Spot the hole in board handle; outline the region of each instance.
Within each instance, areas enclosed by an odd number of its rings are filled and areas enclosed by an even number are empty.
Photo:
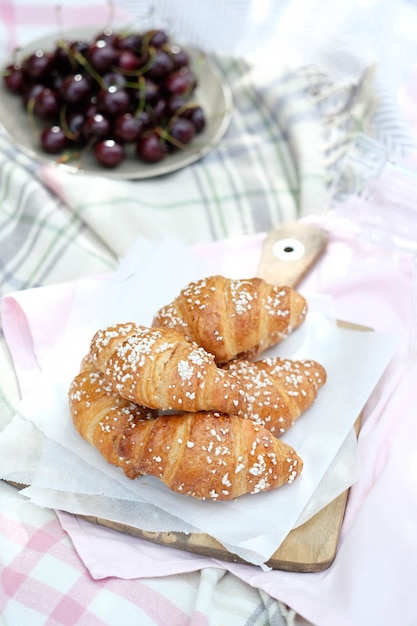
[[[297,239],[291,238],[284,238],[275,242],[272,247],[272,253],[277,259],[285,261],[293,261],[301,259],[305,253],[305,248],[303,243]]]

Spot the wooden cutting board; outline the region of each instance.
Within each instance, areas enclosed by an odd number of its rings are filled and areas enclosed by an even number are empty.
[[[348,496],[348,489],[304,524],[291,531],[274,555],[268,560],[267,565],[274,569],[298,572],[316,572],[328,568],[335,558],[339,536]],[[327,241],[324,231],[312,225],[295,222],[285,224],[278,229],[271,231],[266,238],[260,260],[257,274],[273,284],[296,286],[324,251]],[[218,541],[206,534],[200,533],[187,534],[176,532],[148,532],[137,528],[96,517],[86,516],[84,519],[158,544],[226,561],[245,563],[241,558],[226,550]],[[356,423],[356,432],[360,431],[360,417]],[[340,323],[359,330],[363,327]]]

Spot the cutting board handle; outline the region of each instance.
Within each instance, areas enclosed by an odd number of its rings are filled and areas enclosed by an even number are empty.
[[[257,275],[272,284],[295,287],[310,269],[325,249],[327,244],[327,236],[324,230],[314,225],[297,222],[288,222],[276,229],[270,231],[266,237],[257,271]]]

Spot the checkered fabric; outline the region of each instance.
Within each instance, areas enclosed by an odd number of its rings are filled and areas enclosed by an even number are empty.
[[[370,82],[366,70],[357,82],[334,84],[317,66],[282,70],[273,81],[261,84],[255,78],[247,61],[238,58],[212,55],[233,89],[235,110],[230,128],[218,147],[197,164],[157,181],[111,181],[104,177],[80,177],[40,167],[20,154],[7,138],[0,137],[0,294],[59,282],[115,268],[118,260],[139,232],[153,238],[167,232],[190,244],[265,231],[291,219],[322,210],[328,183],[354,131],[366,125],[370,108]],[[4,624],[97,626],[107,624],[141,625],[230,624],[253,626],[293,624],[295,615],[281,604],[228,573],[213,568],[180,576],[125,581],[120,579],[92,580],[52,511],[41,509],[23,499],[15,488],[3,483],[0,487],[0,615]],[[67,28],[105,23],[109,9],[107,3],[86,4],[81,0],[63,2],[59,18],[52,2],[29,0],[2,0],[0,7],[0,38],[3,55],[51,30],[61,19]],[[4,427],[12,417],[20,395],[2,333],[0,337],[0,428]],[[116,3],[116,13],[130,8],[126,2]]]
[[[0,611],[2,623],[14,626],[25,624],[32,626],[56,626],[60,625],[95,626],[115,625],[122,622],[128,626],[147,625],[160,625],[185,626],[191,624],[232,624],[259,626],[266,624],[284,626],[294,616],[285,607],[262,592],[250,587],[231,574],[216,568],[167,577],[132,580],[114,578],[92,580],[52,511],[37,507],[23,499],[15,488],[3,483],[0,487],[1,510],[0,515],[1,534],[0,539]]]

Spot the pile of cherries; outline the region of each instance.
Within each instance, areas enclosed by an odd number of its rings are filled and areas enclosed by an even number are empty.
[[[171,42],[165,30],[150,30],[143,33],[115,31],[108,28],[90,40],[58,40],[52,52],[39,49],[8,65],[3,73],[5,85],[9,91],[20,96],[29,114],[37,123],[41,148],[48,154],[60,155],[60,161],[78,158],[85,152],[91,150],[99,164],[108,168],[116,168],[128,155],[147,163],[157,163],[173,152],[186,149],[195,136],[203,130],[206,124],[205,111],[193,98],[198,79],[192,68],[188,52],[183,47]]]

